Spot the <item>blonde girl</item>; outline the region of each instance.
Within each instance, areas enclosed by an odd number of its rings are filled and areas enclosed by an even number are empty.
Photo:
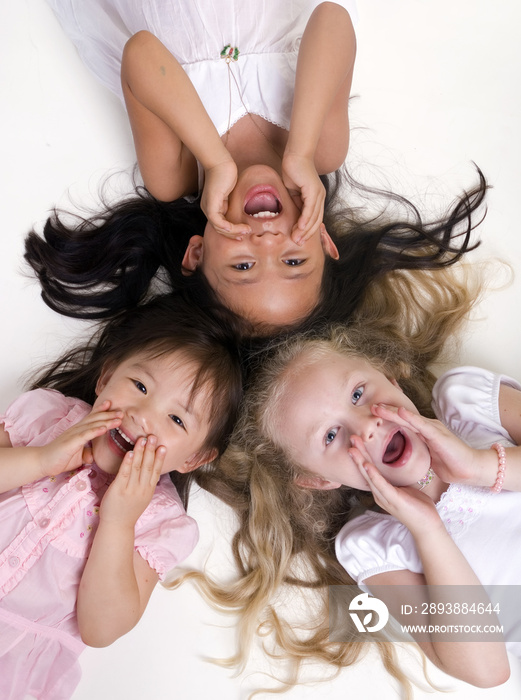
[[[512,555],[521,531],[521,506],[519,470],[521,463],[521,385],[511,378],[468,367],[448,372],[434,385],[434,412],[449,426],[420,414],[432,415],[426,400],[427,376],[415,370],[415,359],[408,345],[364,327],[334,330],[325,338],[295,338],[268,360],[247,400],[247,417],[242,421],[241,445],[255,454],[250,460],[252,484],[248,534],[239,536],[251,548],[249,561],[262,560],[267,547],[279,551],[273,543],[291,542],[292,554],[307,559],[318,573],[314,585],[341,583],[337,568],[330,563],[336,535],[336,556],[348,573],[343,582],[351,580],[383,599],[396,617],[404,604],[411,604],[411,590],[420,591],[416,604],[436,602],[445,585],[458,585],[482,592],[480,602],[489,602],[481,586],[521,584],[519,561]],[[499,685],[509,678],[509,664],[502,636],[458,641],[432,633],[417,640],[422,651],[443,671],[482,688]],[[501,620],[509,651],[519,654],[519,622],[513,604]],[[484,623],[478,615],[444,617],[444,625]],[[289,630],[278,622],[278,641],[296,655]],[[322,638],[322,645],[307,643],[311,652],[333,656],[334,643],[327,646]],[[285,554],[285,575],[292,574],[291,557]],[[334,660],[339,664],[348,658],[348,650]],[[500,623],[493,613],[486,623]],[[357,652],[356,643],[350,651],[352,658]],[[433,612],[432,623],[440,623]]]
[[[64,700],[72,695],[80,674],[77,658],[85,645],[106,646],[133,628],[142,615],[156,582],[190,553],[198,540],[197,524],[185,512],[187,477],[197,468],[213,460],[223,448],[240,397],[241,379],[233,345],[210,314],[196,311],[183,297],[170,297],[152,302],[109,322],[91,342],[65,355],[37,379],[32,389],[15,400],[1,416],[0,439],[0,621],[0,692],[3,699],[16,700],[29,694],[41,700]],[[181,496],[173,485],[179,476]]]

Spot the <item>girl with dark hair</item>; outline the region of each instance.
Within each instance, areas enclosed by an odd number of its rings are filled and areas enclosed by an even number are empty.
[[[84,60],[100,80],[124,99],[132,129],[139,167],[148,192],[164,202],[201,193],[201,208],[209,219],[204,228],[187,242],[183,265],[190,272],[199,267],[222,302],[253,323],[279,327],[301,320],[316,304],[326,257],[338,255],[322,223],[325,191],[318,175],[334,172],[345,160],[349,141],[348,104],[357,47],[351,16],[356,14],[354,0],[300,0],[291,3],[208,0],[161,2],[154,0],[97,0],[87,3],[70,0],[48,0]]]
[[[225,302],[206,277],[203,265],[187,275],[185,249],[189,238],[203,234],[206,220],[197,204],[182,199],[171,203],[158,202],[142,189],[131,198],[115,206],[107,205],[104,211],[90,218],[79,218],[75,224],[66,223],[57,211],[46,223],[42,236],[32,231],[26,239],[25,257],[39,278],[44,300],[51,308],[65,315],[86,318],[106,317],[141,302],[157,282],[162,290],[186,288],[204,306],[209,304],[231,318]],[[477,225],[476,214],[483,202],[487,187],[483,174],[478,170],[479,182],[475,188],[460,197],[446,216],[437,221],[425,222],[415,206],[402,197],[391,196],[386,199],[399,209],[391,218],[385,211],[368,219],[348,208],[341,193],[346,183],[341,172],[323,179],[326,186],[325,222],[339,256],[327,259],[320,281],[320,289],[316,302],[302,319],[275,328],[269,323],[252,323],[238,314],[235,320],[242,328],[242,336],[269,336],[281,331],[305,330],[327,322],[348,323],[357,315],[381,318],[388,313],[390,326],[398,314],[422,314],[422,279],[429,275],[438,276],[439,283],[431,285],[434,292],[444,284],[454,285],[447,269],[478,244],[471,239],[472,229]],[[412,277],[416,278],[417,292],[410,294],[397,280]]]
[[[44,700],[69,699],[80,677],[77,657],[85,645],[105,647],[134,627],[142,615],[156,582],[193,551],[198,537],[197,525],[186,513],[174,482],[215,459],[225,446],[241,394],[241,378],[233,340],[208,313],[193,307],[186,297],[171,294],[116,317],[85,345],[66,354],[37,378],[31,390],[15,400],[0,419],[0,494],[1,544],[0,618],[3,630],[0,645],[0,685],[2,698],[19,698],[31,693]]]

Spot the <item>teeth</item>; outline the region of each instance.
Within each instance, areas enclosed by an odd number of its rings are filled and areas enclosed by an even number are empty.
[[[122,432],[120,428],[115,428],[116,432],[131,446],[134,446],[134,444],[126,434]]]
[[[251,215],[255,218],[273,218],[279,215],[276,213],[269,211],[264,211]]]

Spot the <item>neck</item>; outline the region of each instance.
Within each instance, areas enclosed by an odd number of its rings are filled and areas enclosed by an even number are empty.
[[[288,135],[287,131],[255,115],[247,114],[232,126],[229,132],[223,135],[222,140],[237,166],[239,173],[251,165],[261,164],[269,166],[281,174],[282,170],[282,158]]]
[[[436,504],[441,497],[441,496],[448,488],[449,484],[442,481],[435,473],[432,480],[422,491],[422,492],[429,496]]]

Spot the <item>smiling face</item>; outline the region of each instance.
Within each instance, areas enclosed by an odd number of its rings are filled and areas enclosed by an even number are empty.
[[[196,235],[192,238],[182,266],[191,270],[200,265],[206,278],[224,304],[253,323],[279,327],[293,323],[307,316],[318,302],[326,255],[338,257],[336,248],[323,226],[300,247],[291,240],[291,232],[301,213],[296,200],[291,197],[277,172],[268,166],[258,165],[245,169],[239,176],[238,182],[229,199],[227,218],[234,223],[247,223],[253,230],[238,240],[229,238],[217,232],[209,223],[206,227],[204,238]]]
[[[116,474],[126,452],[130,450],[138,438],[155,434],[159,445],[164,445],[167,449],[163,473],[175,470],[182,472],[190,471],[203,463],[212,459],[216,455],[199,453],[209,430],[209,397],[205,385],[193,397],[192,390],[198,367],[180,351],[154,358],[142,353],[134,354],[114,368],[107,368],[97,382],[95,408],[107,400],[111,401],[110,410],[121,410],[123,414],[121,426],[93,440],[93,453],[96,464],[107,473]]]
[[[430,455],[426,444],[415,432],[373,415],[371,405],[382,403],[398,407],[402,406],[417,413],[417,409],[396,384],[362,357],[346,356],[332,352],[313,359],[301,356],[288,370],[286,387],[279,400],[273,421],[276,441],[290,452],[294,460],[306,470],[317,476],[316,488],[334,488],[342,484],[356,489],[369,490],[366,482],[348,453],[351,435],[359,435],[370,459],[386,479],[395,486],[411,485],[424,477],[430,466]],[[320,481],[332,482],[326,486]]]

